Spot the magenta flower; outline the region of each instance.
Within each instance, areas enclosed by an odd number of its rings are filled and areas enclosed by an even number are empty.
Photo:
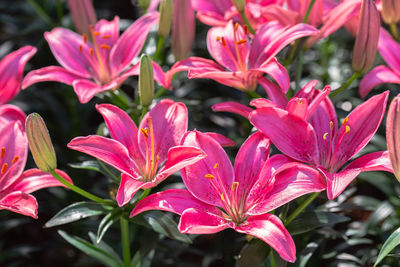
[[[136,21],[119,37],[119,18],[115,17],[113,21],[101,20],[93,27],[90,28],[91,36],[81,35],[64,28],[55,28],[50,32],[45,32],[45,37],[51,49],[53,54],[62,67],[56,66],[45,67],[28,73],[23,82],[23,89],[35,83],[43,81],[55,81],[72,85],[81,103],[86,103],[96,94],[104,91],[116,89],[130,76],[137,75],[138,70],[138,66],[130,67],[134,58],[138,56],[143,46],[149,31],[158,22],[158,13],[154,12],[143,16]]]
[[[392,101],[389,107],[386,123],[386,137],[388,150],[393,170],[395,176],[400,183],[400,98],[399,100],[400,95],[397,95]]]
[[[298,38],[318,34],[317,30],[311,26],[304,24],[299,24],[293,27],[283,27],[274,22],[266,24],[259,29],[251,43],[250,44],[247,28],[231,22],[224,27],[215,27],[210,29],[207,36],[207,46],[211,56],[218,62],[198,57],[190,57],[175,64],[172,68],[170,72],[174,69],[187,70],[189,78],[208,78],[243,91],[253,91],[264,74],[267,73],[277,82],[284,92],[287,92],[289,85],[289,78],[286,69],[273,57],[287,45]]]
[[[35,198],[30,193],[43,188],[63,185],[50,174],[45,173],[38,169],[32,169],[24,171],[25,164],[27,159],[28,145],[27,139],[25,133],[22,128],[22,124],[18,121],[14,122],[0,123],[0,209],[7,209],[25,215],[37,218],[37,212],[38,204]],[[62,177],[72,183],[71,179],[63,171],[56,170]]]
[[[8,102],[13,99],[15,95],[17,95],[20,90],[23,74],[24,68],[29,59],[36,53],[37,49],[31,46],[25,46],[5,56],[0,62],[0,105],[4,104]]]
[[[304,91],[295,98],[291,99],[285,109],[266,105],[251,112],[249,116],[250,121],[255,127],[268,136],[280,151],[298,161],[309,163],[323,173],[327,182],[327,194],[329,199],[335,199],[359,173],[366,171],[383,170],[392,172],[387,151],[374,152],[360,157],[342,169],[345,164],[366,145],[378,129],[384,114],[389,91],[373,97],[356,107],[343,121],[342,125],[338,128],[336,112],[330,99],[326,96],[326,92],[322,93],[312,90]]]
[[[230,227],[238,232],[248,234],[261,239],[277,251],[284,260],[294,262],[296,256],[295,245],[290,235],[278,217],[267,213],[304,194],[322,191],[326,187],[319,172],[308,166],[295,162],[282,155],[269,156],[270,140],[258,132],[249,137],[239,150],[233,167],[226,153],[218,143],[208,136],[196,131],[186,133],[180,144],[187,146],[194,146],[203,150],[207,157],[196,163],[181,170],[182,177],[187,189],[172,189],[154,194],[138,202],[131,214],[131,217],[147,210],[155,209],[169,211],[181,215],[178,228],[182,233],[201,234],[209,234],[218,232]]]
[[[108,104],[96,105],[97,110],[101,113],[110,132],[111,139],[96,135],[75,138],[69,143],[68,147],[91,155],[107,163],[122,172],[121,182],[117,195],[117,202],[121,206],[129,202],[138,190],[154,187],[169,176],[182,168],[195,162],[205,157],[204,153],[196,148],[188,146],[178,146],[181,138],[187,130],[188,117],[186,106],[182,103],[176,103],[167,99],[160,102],[144,116],[138,130],[128,114],[115,106]]]
[[[381,55],[385,61],[388,65],[388,67],[382,65],[376,67],[364,76],[360,83],[359,89],[359,93],[362,98],[365,98],[372,89],[377,86],[386,83],[391,83],[400,84],[400,55],[395,51],[400,51],[400,46],[391,36],[387,31],[381,28],[380,33],[378,44],[378,49]]]

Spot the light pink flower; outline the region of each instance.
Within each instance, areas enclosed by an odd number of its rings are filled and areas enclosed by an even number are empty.
[[[207,46],[211,56],[218,62],[198,57],[191,57],[178,62],[172,67],[170,72],[189,70],[188,78],[208,78],[243,91],[254,91],[259,81],[265,73],[269,74],[279,85],[283,92],[287,92],[289,88],[289,78],[286,69],[275,59],[275,55],[279,53],[286,45],[299,38],[317,34],[317,30],[311,26],[302,23],[292,27],[282,27],[277,22],[273,22],[266,24],[260,28],[251,42],[246,28],[234,23],[232,21],[224,27],[215,27],[210,29],[207,36]]]
[[[86,137],[78,137],[69,142],[68,147],[91,155],[107,163],[122,172],[121,182],[117,195],[117,202],[121,206],[129,202],[138,190],[154,187],[169,176],[182,168],[199,160],[206,156],[199,149],[188,146],[178,146],[181,138],[187,130],[188,117],[186,106],[182,103],[178,103],[165,99],[160,102],[144,116],[138,129],[127,113],[115,106],[108,104],[96,105],[97,109],[102,115],[110,132],[111,138],[93,135]]]
[[[400,51],[400,46],[391,36],[385,29],[381,28],[380,33],[378,44],[378,49],[381,55],[389,67],[381,65],[376,67],[364,76],[360,83],[359,89],[359,93],[361,98],[365,98],[372,89],[377,86],[386,83],[391,83],[400,84],[400,55],[395,51]]]
[[[249,137],[240,148],[233,167],[226,153],[218,143],[207,135],[195,131],[186,133],[180,144],[187,146],[196,146],[206,153],[207,157],[181,170],[182,177],[187,189],[172,189],[154,194],[138,202],[131,214],[132,217],[146,210],[157,209],[173,212],[181,215],[178,228],[182,233],[201,234],[209,234],[218,232],[227,228],[232,228],[238,232],[248,234],[261,239],[277,251],[284,260],[294,262],[296,256],[295,245],[291,237],[278,217],[267,213],[302,195],[312,192],[324,191],[325,185],[319,172],[308,166],[295,162],[282,155],[269,156],[270,142],[264,135],[258,132]]]
[[[115,17],[113,21],[101,20],[90,30],[92,42],[89,41],[88,36],[84,35],[80,35],[65,28],[55,28],[50,32],[45,32],[45,37],[55,57],[62,67],[56,66],[45,67],[28,73],[23,82],[23,89],[35,83],[43,81],[56,81],[72,85],[81,103],[86,103],[96,94],[104,91],[116,89],[130,76],[138,74],[138,66],[130,67],[134,58],[138,56],[143,46],[149,31],[158,22],[158,12],[153,12],[145,15],[137,20],[119,37],[119,18]]]
[[[37,212],[38,204],[35,198],[30,193],[43,188],[63,185],[50,174],[45,173],[38,169],[32,169],[23,171],[27,160],[28,144],[26,136],[19,121],[0,124],[0,209],[7,209],[25,215],[37,218]],[[63,178],[70,182],[72,182],[68,175],[59,170],[56,170]]]
[[[384,116],[389,91],[373,97],[356,107],[344,120],[338,130],[337,116],[333,104],[326,96],[326,92],[319,92],[315,90],[306,90],[288,102],[286,109],[259,103],[258,108],[250,113],[249,120],[254,126],[269,137],[279,150],[288,156],[299,161],[309,163],[323,173],[327,182],[327,194],[329,199],[335,199],[359,173],[366,171],[384,170],[392,173],[388,152],[384,151],[375,152],[361,156],[343,168],[342,167],[363,148],[366,146],[377,130]]]
[[[4,104],[10,101],[19,93],[23,76],[24,67],[28,61],[37,51],[36,47],[29,46],[25,46],[5,56],[0,62],[0,105]]]

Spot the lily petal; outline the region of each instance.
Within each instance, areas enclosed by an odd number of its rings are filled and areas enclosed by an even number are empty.
[[[233,223],[227,221],[221,216],[208,212],[194,209],[195,208],[191,208],[184,211],[181,216],[178,226],[179,231],[183,233],[196,234],[211,234],[219,232],[225,229],[230,227]]]
[[[264,77],[260,77],[258,80],[260,84],[265,90],[268,96],[271,100],[274,103],[281,108],[285,108],[288,102],[288,101],[285,94],[282,90],[282,89]]]
[[[135,179],[130,176],[123,173],[122,172],[121,178],[120,185],[117,192],[116,198],[117,202],[120,207],[126,204],[131,200],[135,193],[141,189],[146,189],[151,188],[156,186],[156,184],[152,182],[144,182],[137,179]]]
[[[205,134],[217,141],[222,147],[228,147],[235,146],[236,144],[235,142],[227,137],[224,136],[224,135],[212,132],[207,132],[203,133]]]
[[[352,169],[356,169],[360,168],[362,172],[367,171],[383,171],[392,172],[393,174],[393,170],[388,151],[377,151],[379,152],[375,152],[364,155],[358,158],[346,166],[344,170]]]
[[[36,200],[34,196],[21,192],[16,191],[18,192],[13,192],[7,195],[0,199],[0,209],[7,209],[14,212],[19,213],[23,215],[30,216],[36,219],[37,217],[37,211],[38,205]]]
[[[34,70],[28,73],[25,77],[22,83],[22,88],[25,89],[33,84],[40,82],[47,81],[54,81],[64,83],[72,86],[73,81],[82,79],[83,77],[72,72],[67,69],[57,66],[49,66],[40,69]]]
[[[285,67],[278,62],[276,58],[273,58],[266,63],[268,64],[263,64],[263,65],[253,70],[255,70],[260,71],[265,73],[272,77],[277,83],[281,89],[285,94],[287,93],[290,87],[290,81],[288,73]]]
[[[374,87],[386,83],[391,83],[400,84],[400,75],[391,69],[385,66],[377,66],[364,76],[360,83],[359,90],[360,97],[364,99]]]
[[[284,110],[276,108],[270,108],[266,108],[258,109],[250,113],[250,122],[259,130],[271,139],[272,143],[283,153],[297,160],[305,162],[318,163],[319,156],[317,148],[316,136],[313,127],[305,121],[297,117],[290,114]]]
[[[0,105],[0,124],[4,124],[3,125],[7,124],[7,122],[16,121],[20,121],[21,125],[24,126],[25,124],[26,114],[18,107],[14,105],[4,104],[5,105]]]
[[[37,48],[30,46],[25,46],[9,54],[3,58],[0,62],[0,74],[1,72],[0,81],[0,104],[4,104],[8,102],[19,92],[23,75],[24,68],[29,59],[37,52]]]
[[[270,214],[264,214],[262,215],[254,216],[250,216],[246,221],[246,222],[236,227],[235,230],[242,233],[248,234],[261,239],[269,245],[276,251],[277,251],[281,258],[285,260],[293,263],[296,259],[296,251],[295,244],[292,238],[289,233],[284,226],[282,222],[277,216]]]
[[[75,80],[73,81],[72,85],[76,94],[78,98],[81,103],[86,103],[88,102],[98,93],[114,89],[118,87],[120,82],[122,82],[122,77],[120,77],[116,79],[105,85],[96,84],[90,80],[83,79]]]
[[[378,49],[381,55],[393,71],[399,76],[400,76],[400,57],[397,52],[396,54],[396,49],[400,49],[400,46],[391,36],[385,29],[381,27],[379,37],[378,45]]]
[[[341,194],[348,185],[360,174],[362,170],[360,169],[354,168],[343,170],[342,172],[336,173],[330,173],[326,171],[327,170],[321,168],[320,170],[323,175],[325,176],[327,183],[327,195],[329,200],[333,200],[334,199]]]
[[[87,154],[97,158],[114,167],[122,172],[126,173],[134,178],[141,177],[138,167],[134,161],[129,157],[129,153],[126,147],[117,141],[112,139],[99,136],[93,135],[85,137],[77,137],[72,140],[67,144],[68,148],[76,150]]]
[[[229,112],[237,114],[242,116],[246,118],[247,119],[250,112],[254,110],[253,109],[249,107],[239,103],[231,101],[227,102],[219,103],[213,105],[212,108],[213,111],[218,112]]]

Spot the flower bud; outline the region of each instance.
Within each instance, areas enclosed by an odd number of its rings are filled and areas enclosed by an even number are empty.
[[[39,114],[35,113],[31,113],[26,119],[25,123],[26,133],[30,149],[34,160],[38,168],[44,172],[49,172],[56,169],[57,165],[55,152],[45,123]]]
[[[353,57],[352,62],[353,70],[361,74],[368,72],[374,63],[377,51],[377,47],[379,38],[380,22],[380,17],[373,0],[363,0],[360,13],[359,20],[358,29],[355,44],[353,50]]]
[[[173,13],[173,1],[171,0],[162,0],[160,6],[159,11],[160,15],[159,20],[159,25],[158,34],[164,38],[168,37],[170,31]]]
[[[148,8],[150,4],[150,0],[138,0],[138,4],[142,10],[146,11]]]
[[[139,83],[138,88],[139,86],[139,96],[141,103],[142,107],[148,107],[152,102],[154,95],[154,80],[153,67],[151,58],[147,55],[142,55],[140,62],[140,66]]]
[[[400,20],[400,1],[398,0],[382,0],[382,13],[381,11],[383,21],[387,24],[395,24],[399,22]]]
[[[185,0],[174,0],[174,5],[172,31],[172,51],[174,55],[176,60],[180,60],[186,58],[191,50],[194,41],[195,33],[195,22],[194,11],[191,4],[191,1]]]
[[[246,0],[232,0],[233,3],[238,11],[239,12],[241,13],[244,12],[246,4]]]
[[[89,26],[94,25],[97,21],[97,19],[95,11],[92,2],[92,0],[68,0],[70,10],[76,30],[78,33],[83,34],[90,36]]]
[[[386,134],[387,146],[389,154],[390,159],[394,173],[394,174],[400,183],[400,94],[394,98],[389,107],[386,123]]]

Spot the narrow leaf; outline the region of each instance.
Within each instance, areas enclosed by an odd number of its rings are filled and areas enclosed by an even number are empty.
[[[385,242],[382,247],[379,253],[376,261],[374,265],[375,266],[381,262],[396,246],[400,244],[400,227],[395,231],[393,232]]]
[[[116,209],[106,215],[102,220],[99,225],[97,234],[97,238],[96,242],[99,243],[103,237],[104,235],[111,226],[113,224],[119,219],[122,214],[122,210],[120,209]]]
[[[265,261],[268,256],[270,252],[270,247],[264,242],[258,239],[254,239],[248,243],[244,246],[243,247],[240,252],[238,258],[234,267],[260,266]]]
[[[90,232],[88,234],[91,241],[94,246],[101,249],[105,251],[114,257],[114,258],[119,259],[119,261],[122,265],[122,261],[120,257],[116,251],[113,248],[103,241],[97,243],[97,237],[94,233]]]

